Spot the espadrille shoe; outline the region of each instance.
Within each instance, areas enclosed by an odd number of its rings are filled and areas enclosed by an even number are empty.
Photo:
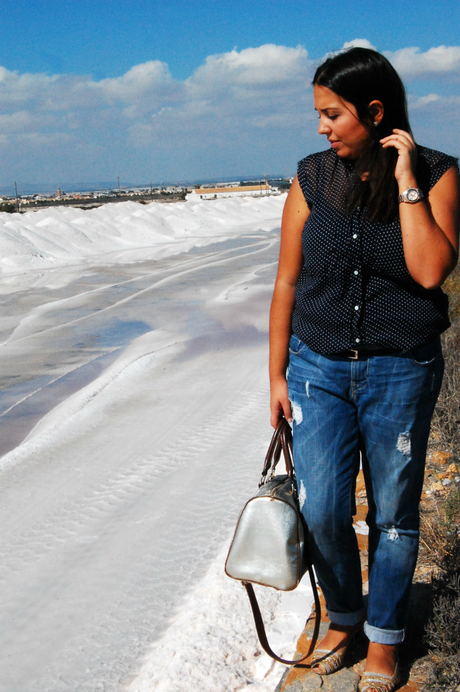
[[[320,675],[328,675],[338,670],[342,667],[345,656],[348,646],[346,643],[344,646],[332,652],[324,649],[316,649],[311,658],[311,670]]]
[[[368,673],[364,673],[358,685],[358,692],[393,692],[398,685],[400,680],[399,675],[398,664],[396,664],[393,675],[388,675],[369,672]]]
[[[344,643],[341,647],[331,651],[326,649],[316,648],[311,657],[311,670],[320,675],[328,675],[333,673],[340,669],[343,665],[346,653],[349,647],[355,640],[362,631],[362,621],[353,627]]]

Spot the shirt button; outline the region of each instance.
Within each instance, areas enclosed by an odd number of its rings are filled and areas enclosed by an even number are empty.
[[[357,344],[358,343],[360,342],[360,338],[356,338],[355,340]]]
[[[356,239],[358,237],[356,233],[355,234],[354,233],[352,237],[354,238],[352,239]]]
[[[357,304],[354,308],[356,311],[359,310],[359,306]]]
[[[358,270],[355,270],[354,273],[354,275],[358,275]]]

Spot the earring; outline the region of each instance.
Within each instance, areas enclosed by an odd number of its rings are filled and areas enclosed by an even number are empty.
[[[379,123],[376,121],[374,121],[373,125],[374,123],[374,127],[375,125],[377,127]]]

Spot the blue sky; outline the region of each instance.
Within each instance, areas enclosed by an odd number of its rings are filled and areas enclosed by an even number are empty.
[[[400,72],[407,86],[413,128],[419,142],[460,155],[460,0],[446,0],[439,4],[426,0],[346,2],[285,0],[243,1],[206,0],[199,2],[173,0],[134,2],[72,0],[31,2],[3,0],[0,6],[0,120],[1,188],[12,183],[63,184],[74,181],[115,180],[137,181],[190,180],[211,177],[293,173],[298,158],[326,146],[317,133],[309,83],[315,66],[327,53],[357,39],[387,54]]]

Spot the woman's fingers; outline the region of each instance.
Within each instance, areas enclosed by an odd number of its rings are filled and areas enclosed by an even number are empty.
[[[398,152],[398,159],[395,170],[395,177],[400,182],[407,178],[407,175],[413,175],[415,171],[415,167],[417,155],[417,151],[415,143],[410,134],[403,130],[398,129],[394,129],[392,134],[380,140],[383,148],[395,147]]]
[[[285,379],[284,381],[272,383],[271,388],[271,405],[270,403],[271,412],[270,423],[275,429],[279,421],[283,416],[290,422],[292,421],[291,405],[289,400],[287,383]]]
[[[270,422],[272,427],[276,428],[279,421],[284,416],[288,422],[292,422],[292,417],[291,408],[289,400],[283,402],[277,402],[271,405],[271,413]]]
[[[406,148],[411,151],[415,151],[416,149],[415,144],[411,136],[407,133],[401,130],[394,130],[393,134],[381,139],[380,142],[383,147],[388,146],[394,146],[399,149],[400,148]]]
[[[401,137],[408,140],[409,141],[413,144],[415,144],[411,134],[403,130],[395,128],[392,132],[392,134],[386,137],[379,141],[384,141],[387,139],[394,137]]]

